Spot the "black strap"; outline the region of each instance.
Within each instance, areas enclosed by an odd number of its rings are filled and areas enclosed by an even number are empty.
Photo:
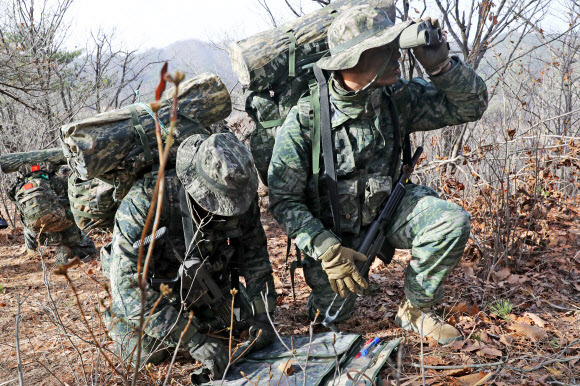
[[[320,107],[320,126],[323,158],[327,183],[330,202],[334,225],[334,231],[339,237],[341,236],[340,227],[340,219],[337,178],[334,162],[334,147],[332,141],[332,129],[330,115],[330,106],[328,84],[323,72],[316,64],[313,69],[315,74],[319,89]]]
[[[186,249],[186,253],[185,258],[188,258],[191,254],[192,245],[194,236],[194,232],[193,219],[190,210],[189,206],[188,197],[183,186],[181,186],[179,190],[179,201],[181,212],[184,236]]]

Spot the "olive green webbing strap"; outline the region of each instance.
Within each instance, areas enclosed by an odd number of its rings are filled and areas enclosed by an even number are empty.
[[[285,30],[285,32],[288,37],[290,41],[288,52],[288,62],[289,72],[288,76],[291,78],[294,78],[296,74],[296,52],[297,42],[296,37],[292,29]]]
[[[69,192],[69,201],[76,204],[88,207],[90,207],[90,201],[80,197],[90,194],[90,189],[81,187],[74,184],[71,178],[68,182]],[[81,217],[93,219],[107,219],[115,216],[115,211],[108,213],[97,214],[93,213],[89,213],[76,209],[73,204],[70,209],[73,214]],[[109,183],[108,180],[103,182]],[[70,192],[74,193],[71,196]]]
[[[279,119],[264,121],[263,122],[257,121],[256,124],[266,129],[278,126],[280,126],[284,123],[285,119],[286,118],[279,118]]]
[[[131,113],[132,117],[132,124],[139,137],[144,150],[145,160],[148,162],[152,162],[153,160],[152,154],[148,139],[146,134],[139,120],[138,114],[136,108],[132,105],[127,107]]]

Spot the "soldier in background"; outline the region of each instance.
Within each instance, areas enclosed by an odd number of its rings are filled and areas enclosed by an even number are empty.
[[[401,167],[400,143],[395,143],[396,138],[403,138],[411,132],[433,130],[479,119],[487,107],[487,91],[485,83],[470,67],[455,56],[449,57],[448,42],[414,48],[414,55],[429,75],[430,83],[420,78],[407,81],[400,79],[398,38],[405,24],[394,24],[383,10],[360,4],[339,15],[327,31],[330,54],[320,59],[316,65],[332,73],[328,85],[330,94],[333,154],[337,177],[340,230],[334,230],[329,196],[323,171],[317,187],[312,170],[312,145],[308,109],[304,114],[300,106],[308,105],[306,97],[289,113],[277,136],[268,175],[271,213],[306,255],[304,273],[306,281],[312,290],[308,303],[308,315],[313,318],[318,308],[324,315],[337,293],[344,297],[368,285],[357,269],[356,262],[366,260],[365,256],[356,251],[371,223],[390,193]],[[405,294],[395,320],[401,327],[430,336],[443,345],[461,337],[461,333],[438,317],[432,308],[442,300],[444,282],[461,257],[470,232],[469,214],[459,206],[439,198],[435,191],[425,186],[408,184],[404,198],[385,232],[388,242],[395,248],[412,249],[412,258],[405,272]],[[347,318],[354,310],[354,298],[350,297],[336,321]],[[333,313],[344,303],[341,299],[333,305]]]
[[[221,377],[229,361],[227,341],[215,338],[215,331],[224,331],[229,324],[229,315],[223,320],[223,309],[216,304],[209,304],[200,293],[197,280],[202,276],[201,265],[207,274],[204,283],[210,281],[217,285],[218,296],[226,299],[221,305],[230,304],[230,290],[241,275],[245,280],[246,286],[239,285],[241,293],[236,297],[240,302],[239,319],[249,325],[249,333],[252,350],[264,347],[274,340],[274,332],[266,315],[274,311],[276,296],[264,231],[261,225],[257,191],[257,176],[249,151],[229,132],[210,135],[196,134],[184,141],[177,151],[176,170],[168,170],[165,175],[165,188],[161,220],[161,231],[155,234],[155,246],[149,270],[145,315],[150,315],[156,302],[161,298],[144,330],[141,363],[162,361],[176,346],[188,322],[187,310],[193,310],[195,316],[183,337],[181,347],[188,351],[192,357],[203,364],[203,370],[192,376],[192,381],[197,382]],[[102,250],[103,272],[111,281],[112,303],[105,316],[116,350],[124,361],[135,364],[137,339],[135,330],[138,325],[141,306],[141,293],[136,284],[139,244],[155,186],[155,178],[150,176],[137,181],[122,202],[116,214],[111,251]],[[161,292],[161,282],[173,287],[172,293]],[[268,293],[266,303],[260,296]],[[244,351],[244,347],[239,349],[238,354]]]
[[[60,262],[65,262],[69,259],[75,257],[85,258],[98,254],[91,238],[84,234],[75,223],[70,207],[67,191],[68,187],[68,177],[71,172],[69,166],[59,166],[40,163],[42,164],[22,166],[19,171],[19,176],[16,181],[11,187],[8,195],[17,208],[24,227],[25,244],[29,254],[33,254],[37,250],[39,242],[42,245],[56,246],[56,259]]]

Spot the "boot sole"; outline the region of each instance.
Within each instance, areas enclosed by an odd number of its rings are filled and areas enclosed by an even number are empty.
[[[408,331],[414,332],[420,335],[421,335],[418,327],[415,326],[415,325],[408,321],[403,321],[397,316],[396,315],[395,320],[396,324],[400,326],[402,328]],[[438,339],[432,338],[435,339],[439,344],[443,345],[447,345],[457,340],[463,339],[462,338],[461,334],[460,336],[452,338],[444,339]],[[426,334],[425,334],[422,336],[430,336]]]

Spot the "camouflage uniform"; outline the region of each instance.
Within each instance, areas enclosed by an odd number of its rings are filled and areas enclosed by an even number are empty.
[[[75,223],[74,218],[70,210],[70,205],[67,192],[68,186],[68,176],[71,170],[66,166],[61,166],[57,172],[51,175],[50,180],[53,191],[46,194],[55,194],[53,198],[61,203],[62,207],[66,208],[66,221],[72,224],[61,231],[55,232],[44,232],[39,235],[36,231],[23,224],[25,243],[27,250],[36,250],[38,247],[38,243],[57,246],[57,258],[64,261],[68,258],[76,256],[83,258],[98,253],[91,238],[86,235]],[[23,184],[24,180],[20,178],[13,187],[15,188]],[[41,174],[45,172],[39,171],[31,174],[32,178],[36,174]]]
[[[244,205],[245,211],[227,216],[208,211],[207,223],[194,222],[193,234],[198,236],[196,247],[188,251],[188,258],[209,259],[210,265],[208,271],[227,298],[231,287],[227,268],[238,258],[240,273],[245,279],[247,288],[244,292],[253,306],[264,305],[259,293],[269,290],[269,306],[273,309],[275,293],[265,234],[261,225],[256,189],[250,195],[240,194],[247,200]],[[138,324],[141,305],[140,291],[136,285],[138,252],[132,245],[140,239],[156,181],[150,177],[146,177],[135,184],[122,202],[116,214],[112,245],[102,253],[104,274],[110,278],[112,298],[111,312],[114,316],[115,326],[111,334],[119,352],[124,360],[128,360],[136,344],[135,328]],[[178,194],[183,185],[187,192],[191,179],[177,176],[175,170],[170,170],[165,175],[165,193],[160,227],[168,227],[167,237],[157,240],[149,271],[157,278],[172,278],[178,275],[180,264],[179,258],[186,256],[186,251],[181,208]],[[183,311],[178,293],[171,296],[164,296],[156,307],[144,331],[142,361],[157,363],[165,357],[169,348],[176,346],[188,320],[187,310]],[[195,317],[182,340],[182,346],[191,352],[204,344],[206,335],[196,329],[201,325],[216,326],[217,318],[207,306],[195,303],[192,307]],[[158,290],[148,286],[145,315],[149,315],[155,303],[161,296]],[[178,171],[183,160],[185,151],[178,154],[177,167]],[[207,136],[194,135],[191,139],[205,140]],[[196,207],[202,213],[208,206]],[[195,203],[203,202],[203,197],[197,197]],[[210,195],[212,191],[205,191],[202,196]],[[201,184],[194,181],[202,191]],[[190,143],[189,138],[182,146]]]
[[[487,90],[484,82],[469,66],[456,57],[452,57],[450,70],[438,76],[432,76],[430,83],[419,78],[408,81],[401,79],[393,86],[372,88],[358,92],[346,91],[336,79],[336,73],[329,79],[332,131],[340,208],[341,240],[330,230],[333,224],[324,171],[320,170],[318,187],[314,186],[312,164],[312,141],[309,127],[310,103],[308,98],[302,98],[289,114],[277,135],[268,177],[271,213],[307,256],[304,271],[306,280],[312,291],[308,304],[308,311],[311,319],[318,308],[325,312],[335,295],[329,285],[328,278],[318,259],[333,245],[338,244],[357,250],[370,224],[391,192],[394,174],[396,181],[401,165],[400,159],[392,170],[394,146],[394,126],[389,107],[389,99],[393,102],[400,126],[400,139],[412,132],[433,130],[479,119],[487,107]],[[460,259],[470,231],[469,214],[457,205],[439,199],[436,193],[428,187],[410,184],[397,213],[386,228],[389,243],[396,248],[412,249],[412,259],[405,273],[405,292],[408,299],[418,307],[427,307],[440,301],[442,294],[442,283]],[[393,41],[402,28],[397,28],[386,42],[374,37],[374,46],[359,48],[351,65],[355,65],[360,54],[366,49]],[[346,304],[341,315],[345,318],[354,310],[354,298],[350,304]],[[358,28],[345,28],[341,33],[348,34]],[[318,62],[333,61],[332,55]],[[339,60],[336,68],[346,68]]]

